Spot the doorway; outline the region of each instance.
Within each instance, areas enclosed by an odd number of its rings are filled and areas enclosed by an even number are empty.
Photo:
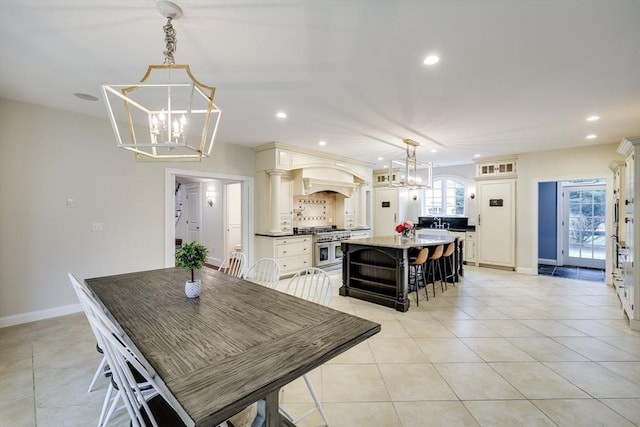
[[[538,182],[538,274],[566,276],[581,268],[604,270],[606,265],[606,180],[596,178],[559,181]],[[603,277],[600,271],[593,271],[594,277]],[[567,274],[558,273],[566,270]]]
[[[212,173],[201,171],[170,169],[165,169],[165,267],[171,267],[175,265],[176,233],[181,222],[179,215],[184,219],[184,233],[187,234],[186,219],[189,215],[186,211],[190,208],[194,211],[199,210],[199,241],[209,248],[207,264],[219,265],[228,253],[227,248],[227,234],[224,230],[228,216],[227,207],[228,198],[225,190],[227,185],[236,184],[232,196],[234,209],[232,214],[240,216],[234,222],[240,225],[238,231],[239,242],[234,244],[234,248],[238,245],[246,256],[248,264],[253,262],[253,213],[254,209],[253,200],[253,177]],[[187,206],[187,199],[183,200],[182,207],[178,199],[181,192],[187,193],[187,187],[197,186],[199,194],[197,206]],[[176,185],[181,181],[183,185]]]
[[[601,269],[605,269],[606,247],[605,215],[606,205],[606,186],[599,182],[586,185],[573,182],[565,182],[562,187],[563,211],[563,265]]]

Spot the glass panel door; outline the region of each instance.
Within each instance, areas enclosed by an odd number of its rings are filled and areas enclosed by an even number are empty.
[[[605,229],[606,223],[605,215],[606,203],[605,185],[585,185],[583,186],[563,186],[564,214],[564,255],[563,264],[582,267],[605,269],[606,235]]]

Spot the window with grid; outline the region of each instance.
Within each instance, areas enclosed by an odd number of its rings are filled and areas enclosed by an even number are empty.
[[[448,177],[446,178],[434,178],[432,187],[424,190],[424,213],[429,216],[465,216],[465,204],[466,186],[464,180]]]

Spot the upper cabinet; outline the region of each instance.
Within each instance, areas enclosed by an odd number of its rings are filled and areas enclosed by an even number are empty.
[[[507,157],[499,157],[479,159],[474,161],[476,164],[476,179],[499,179],[516,177],[517,156],[509,156]]]

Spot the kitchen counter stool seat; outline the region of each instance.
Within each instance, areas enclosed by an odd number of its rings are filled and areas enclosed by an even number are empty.
[[[424,286],[426,299],[428,300],[428,293],[426,287],[426,272],[425,268],[429,253],[429,248],[422,248],[419,252],[415,260],[411,260],[408,265],[409,267],[409,292],[415,289],[416,295],[416,304],[419,308],[419,288]],[[421,280],[422,286],[420,283]]]
[[[434,248],[432,253],[428,258],[428,268],[427,277],[431,276],[431,281],[427,283],[433,283],[433,294],[435,298],[436,268],[438,271],[438,276],[441,282],[441,291],[444,292],[444,287],[442,279],[442,273],[440,265],[440,260],[444,252],[444,245],[439,245]]]

